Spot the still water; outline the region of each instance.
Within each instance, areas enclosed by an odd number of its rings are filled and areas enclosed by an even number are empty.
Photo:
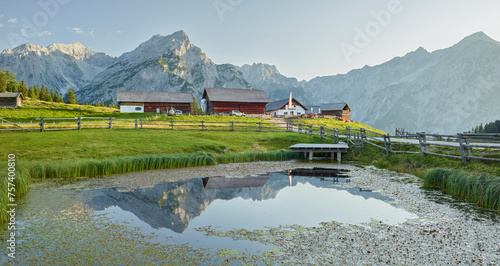
[[[160,183],[151,187],[123,188],[96,188],[81,190],[46,186],[34,186],[24,202],[24,208],[33,212],[38,212],[28,206],[39,204],[43,194],[52,198],[58,195],[66,202],[70,199],[75,202],[61,207],[44,205],[43,209],[57,209],[51,219],[58,219],[69,211],[66,206],[83,206],[110,222],[125,223],[131,228],[135,228],[145,235],[154,233],[157,237],[149,241],[163,243],[166,239],[175,244],[187,244],[193,248],[230,249],[249,254],[255,254],[274,248],[256,242],[245,240],[233,240],[225,237],[209,236],[194,229],[210,226],[216,230],[225,231],[236,229],[254,230],[287,225],[317,226],[322,222],[336,221],[348,225],[361,225],[375,220],[390,224],[398,224],[418,216],[391,204],[392,199],[373,191],[343,187],[350,180],[346,174],[341,177],[324,177],[294,176],[284,172],[263,175],[240,178],[210,177],[193,179],[185,182],[167,183]],[[37,231],[24,228],[24,236],[34,237]],[[31,215],[27,213],[19,216],[19,223],[23,226],[23,218],[27,219]],[[24,221],[24,226],[36,227],[37,223]],[[49,240],[45,245],[52,245]]]

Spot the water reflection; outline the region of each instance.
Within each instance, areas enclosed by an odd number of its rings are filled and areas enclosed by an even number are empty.
[[[292,176],[284,172],[258,176],[250,176],[243,178],[209,177],[185,182],[158,184],[152,187],[125,190],[121,188],[94,189],[84,201],[94,209],[100,211],[113,207],[113,216],[120,216],[118,209],[132,214],[154,229],[167,228],[177,233],[184,233],[195,219],[197,226],[216,226],[224,230],[230,230],[235,228],[262,229],[267,226],[298,224],[308,226],[315,226],[322,222],[335,220],[342,223],[358,224],[375,219],[390,223],[398,223],[417,216],[388,204],[390,198],[373,192],[355,188],[345,188],[341,185],[347,182],[348,178]]]

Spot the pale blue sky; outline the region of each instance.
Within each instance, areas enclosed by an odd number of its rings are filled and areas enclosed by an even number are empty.
[[[155,34],[168,35],[179,30],[185,30],[193,44],[199,47],[216,63],[231,63],[237,65],[258,62],[276,65],[283,75],[309,80],[314,77],[348,72],[349,70],[382,63],[396,56],[401,56],[421,46],[431,51],[448,47],[475,32],[482,31],[496,40],[500,40],[500,0],[443,0],[439,1],[423,0],[353,0],[349,1],[331,0],[302,1],[296,0],[147,0],[140,1],[122,0],[3,0],[0,9],[0,49],[11,48],[26,42],[46,46],[52,43],[71,43],[79,41],[93,50],[116,56],[132,50]]]

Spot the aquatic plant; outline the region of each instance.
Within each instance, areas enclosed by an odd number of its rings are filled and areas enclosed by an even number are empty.
[[[185,154],[161,155],[144,155],[121,157],[98,159],[79,159],[71,161],[48,161],[35,163],[30,167],[29,171],[31,178],[37,179],[54,178],[63,178],[92,177],[146,170],[163,169],[210,165],[217,164],[213,154],[209,153],[197,152],[199,153]]]
[[[29,175],[26,171],[17,168],[15,172],[16,173],[15,178],[12,183],[15,189],[13,192],[14,196],[14,203],[10,200],[11,198],[9,194],[7,193],[12,186],[7,183],[11,182],[6,178],[0,178],[0,191],[3,191],[0,194],[0,224],[6,222],[9,218],[7,211],[9,210],[8,204],[16,204],[19,199],[26,194],[29,184],[30,180]],[[7,169],[0,169],[0,175],[7,178]]]
[[[474,177],[463,171],[437,168],[426,171],[424,178],[424,187],[429,188],[438,188],[448,194],[459,197],[483,207],[499,210],[500,208],[500,178],[493,176],[484,174]]]

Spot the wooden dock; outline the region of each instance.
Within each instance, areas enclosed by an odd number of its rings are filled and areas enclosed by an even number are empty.
[[[331,153],[330,154],[333,162],[335,154],[337,154],[337,159],[340,163],[341,159],[341,154],[347,152],[348,148],[349,148],[347,144],[343,142],[339,142],[338,144],[314,144],[302,143],[293,145],[289,147],[291,151],[300,152],[304,152],[307,157],[307,153],[309,153],[309,160],[312,160],[314,151],[315,152]]]

